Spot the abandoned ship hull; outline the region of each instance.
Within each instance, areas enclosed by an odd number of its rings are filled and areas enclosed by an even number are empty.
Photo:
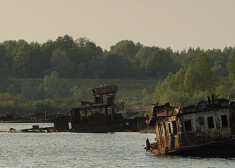
[[[175,155],[198,156],[210,156],[235,157],[235,103],[225,99],[214,99],[214,96],[212,96],[212,103],[208,96],[208,101],[203,101],[194,106],[194,105],[182,108],[171,107],[169,104],[163,105],[154,105],[153,114],[148,122],[149,123],[155,124],[157,142],[150,144],[148,150],[152,151],[157,154]]]
[[[71,121],[71,127],[70,131],[74,132],[83,133],[96,133],[119,132],[127,132],[131,131],[133,132],[140,131],[140,129],[144,129],[146,125],[145,122],[145,117],[136,117],[132,119],[123,117],[123,113],[125,113],[124,106],[124,101],[119,104],[115,104],[115,95],[118,89],[117,85],[108,85],[110,86],[105,86],[98,88],[93,89],[94,102],[86,101],[81,101],[81,106],[77,108],[72,108],[70,116],[62,116],[55,118],[54,122],[54,126],[56,131],[68,131],[69,129],[68,122]]]
[[[83,123],[77,124],[73,126],[72,132],[85,133],[100,133],[117,132],[134,132],[138,131],[142,128],[144,124],[144,120],[142,118],[141,122],[134,119],[128,119],[124,120],[110,121],[91,123]]]
[[[152,152],[158,155],[171,155],[184,156],[203,157],[235,157],[235,144],[234,140],[228,140],[230,141],[216,142],[205,144],[196,145],[184,147],[174,149],[170,149],[160,150],[156,149],[152,150]]]

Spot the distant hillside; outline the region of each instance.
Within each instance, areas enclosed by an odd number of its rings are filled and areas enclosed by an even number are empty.
[[[138,102],[140,103],[143,98],[143,96],[147,96],[152,97],[152,95],[154,91],[157,84],[157,81],[149,80],[150,81],[142,80],[119,80],[87,79],[62,79],[60,78],[58,82],[59,82],[64,86],[63,89],[68,91],[67,92],[65,96],[65,97],[70,95],[70,89],[77,85],[83,96],[87,98],[92,97],[92,89],[103,85],[107,85],[114,84],[118,86],[117,99],[118,100]],[[38,79],[22,79],[11,78],[9,82],[15,86],[16,90],[19,90],[23,85],[25,81],[30,81],[30,82],[35,88],[39,88],[43,80],[43,79],[36,78]],[[150,104],[153,102],[149,102]],[[146,94],[148,95],[143,95]]]
[[[80,101],[85,100],[92,101],[93,98],[92,93],[92,89],[98,87],[105,85],[109,85],[114,84],[118,86],[118,91],[116,97],[116,102],[118,103],[121,101],[125,102],[125,109],[131,112],[141,112],[138,114],[143,115],[147,110],[147,112],[151,111],[151,106],[157,83],[157,81],[131,80],[100,80],[78,79],[64,79],[58,78],[51,81],[50,77],[46,79],[22,79],[12,78],[8,80],[9,86],[7,90],[7,94],[1,94],[0,97],[1,100],[0,105],[0,114],[33,114],[39,112],[48,111],[48,113],[62,113],[67,114],[72,108],[80,106]],[[41,87],[47,87],[47,89]]]

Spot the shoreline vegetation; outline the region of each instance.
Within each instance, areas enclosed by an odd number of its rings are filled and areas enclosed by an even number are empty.
[[[3,115],[9,114],[14,115],[31,115],[37,113],[41,113],[47,111],[47,115],[62,114],[69,114],[72,108],[79,107],[81,100],[93,101],[92,98],[92,89],[99,86],[115,83],[119,87],[116,97],[116,103],[125,102],[125,108],[128,112],[133,113],[139,113],[140,116],[142,116],[147,112],[151,111],[151,103],[153,98],[153,94],[157,81],[150,81],[152,82],[141,80],[102,80],[94,79],[90,80],[86,79],[83,80],[79,79],[63,79],[59,78],[53,83],[62,85],[61,87],[63,92],[67,92],[67,97],[61,97],[61,96],[44,99],[29,100],[20,94],[16,94],[4,93],[0,94],[0,114]],[[24,82],[30,81],[32,88],[36,88],[40,87],[40,82],[43,82],[43,79],[10,79],[11,83],[15,86],[16,90],[24,87]],[[30,94],[37,89],[35,89],[27,92]],[[54,84],[51,88],[56,88]],[[58,90],[54,92],[60,92],[60,88]]]
[[[170,47],[166,48],[160,48],[156,46],[145,46],[138,42],[136,43],[129,40],[122,40],[111,46],[109,50],[104,50],[93,42],[85,38],[79,38],[75,39],[68,35],[58,37],[55,41],[50,40],[41,44],[37,42],[28,43],[26,40],[8,40],[0,43],[0,117],[7,114],[16,115],[28,115],[46,112],[49,114],[68,114],[72,108],[80,106],[80,101],[83,100],[91,101],[92,95],[92,88],[98,87],[103,85],[114,84],[119,87],[116,98],[117,102],[125,102],[125,107],[129,113],[135,113],[139,116],[145,116],[151,112],[151,104],[155,103],[164,104],[168,102],[173,106],[180,107],[191,105],[203,100],[213,94],[217,98],[223,98],[234,101],[235,99],[235,47],[226,47],[223,49],[212,49],[190,48],[186,50],[178,51],[173,51]]]

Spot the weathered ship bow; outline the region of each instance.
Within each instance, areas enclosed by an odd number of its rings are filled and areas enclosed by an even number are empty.
[[[172,154],[176,155],[199,156],[223,156],[227,157],[231,156],[235,156],[235,103],[225,99],[214,99],[214,96],[212,96],[212,102],[208,96],[208,101],[202,101],[195,105],[190,106],[182,108],[171,107],[169,104],[161,105],[155,104],[153,107],[153,114],[147,122],[149,124],[155,125],[156,131],[157,141],[151,144],[149,150],[157,154]]]

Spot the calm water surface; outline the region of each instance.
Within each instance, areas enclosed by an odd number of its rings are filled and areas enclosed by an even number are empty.
[[[94,134],[72,133],[0,133],[1,138],[0,149],[0,167],[59,167],[63,168],[70,167],[159,167],[170,168],[174,167],[178,168],[180,167],[184,168],[193,167],[204,168],[202,167],[217,168],[231,167],[235,168],[235,158],[231,159],[217,158],[201,158],[179,157],[160,157],[145,151],[144,148],[146,137],[153,141],[155,135],[151,134],[129,133],[118,133]],[[18,130],[24,128],[29,128],[34,124],[0,124],[0,130],[9,130],[12,126]],[[54,124],[38,124],[41,126],[51,126]]]

